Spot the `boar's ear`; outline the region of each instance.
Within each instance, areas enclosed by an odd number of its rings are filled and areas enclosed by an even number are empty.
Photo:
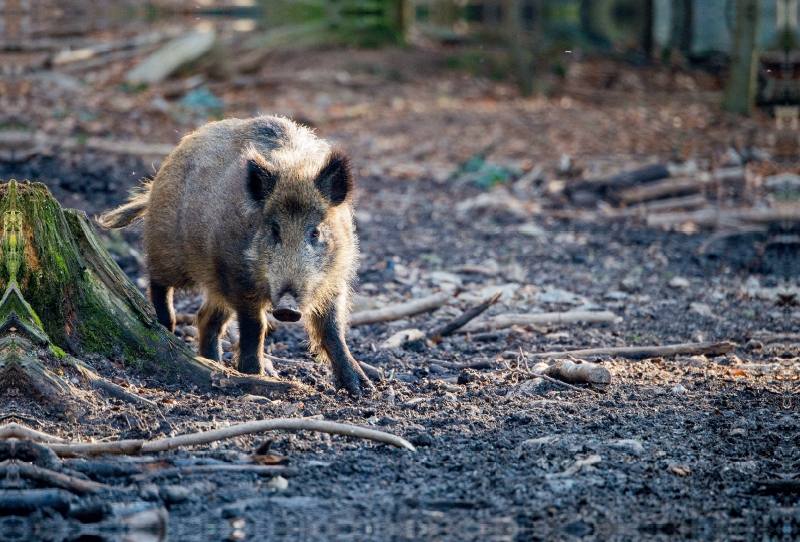
[[[273,172],[263,165],[258,163],[252,159],[248,159],[246,165],[247,186],[248,192],[253,199],[258,202],[262,202],[267,199],[274,189],[277,181],[277,175]]]
[[[350,171],[348,157],[342,152],[338,151],[334,151],[321,171],[315,180],[315,186],[325,197],[329,199],[332,205],[336,206],[344,202],[349,197],[353,190],[354,184]]]

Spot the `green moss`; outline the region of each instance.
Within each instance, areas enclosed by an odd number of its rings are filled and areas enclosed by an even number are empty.
[[[55,345],[51,344],[50,348],[52,352],[55,357],[60,359],[64,358],[68,355],[62,349]]]

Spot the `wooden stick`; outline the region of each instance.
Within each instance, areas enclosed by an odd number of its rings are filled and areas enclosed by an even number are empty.
[[[76,359],[72,358],[68,362],[89,380],[91,387],[95,389],[100,389],[112,396],[127,402],[155,408],[157,406],[155,402],[135,394],[129,392],[123,388],[101,377],[82,362]]]
[[[648,215],[647,220],[648,227],[655,227],[670,228],[691,221],[700,227],[727,226],[737,226],[743,223],[762,224],[781,222],[800,222],[800,205],[788,205],[765,209],[722,210],[710,207],[691,212],[677,212]]]
[[[619,321],[623,318],[609,311],[569,311],[565,312],[553,312],[537,314],[501,314],[485,320],[471,322],[470,324],[460,329],[464,332],[471,332],[489,329],[493,330],[506,328],[516,325],[529,325],[562,324],[582,322],[591,323],[606,323]]]
[[[53,436],[12,422],[0,427],[0,440],[12,438],[27,439],[37,442],[52,444],[69,444],[69,440]]]
[[[502,295],[502,291],[498,291],[489,299],[467,310],[444,326],[428,334],[428,339],[434,339],[444,337],[452,334],[457,330],[481,314],[486,310],[497,302]]]
[[[587,384],[595,389],[604,390],[609,386],[611,379],[610,371],[605,366],[589,363],[575,363],[569,360],[562,360],[544,370],[544,374],[564,382],[572,384]]]
[[[680,178],[678,179],[670,179],[663,181],[636,187],[625,190],[620,193],[617,199],[624,203],[632,203],[649,201],[659,199],[668,196],[686,195],[701,192],[708,184],[704,178]]]
[[[431,359],[430,362],[445,368],[458,370],[467,369],[473,369],[477,370],[484,369],[491,369],[494,367],[491,361],[487,360],[478,361],[462,364],[443,361],[441,360]]]
[[[620,214],[623,216],[640,215],[679,210],[690,210],[699,208],[708,204],[708,201],[703,194],[695,194],[689,196],[677,197],[633,205],[623,210]]]
[[[114,455],[140,455],[144,441],[140,440],[118,440],[120,441],[89,443],[49,444],[47,445],[60,457],[78,457],[82,455],[101,455],[105,454]]]
[[[294,419],[278,419],[253,421],[215,430],[178,436],[147,442],[142,447],[142,452],[156,452],[172,450],[181,446],[199,445],[239,436],[273,430],[307,430],[358,437],[385,443],[410,450],[415,451],[414,445],[402,438],[384,432],[347,424],[306,418]]]
[[[419,313],[435,309],[445,304],[452,296],[447,293],[439,293],[423,298],[378,309],[368,310],[358,312],[351,315],[350,320],[350,325],[354,327],[367,324],[396,320]]]
[[[533,353],[529,355],[533,359],[547,359],[571,356],[584,359],[595,356],[611,356],[634,360],[681,355],[705,355],[713,357],[724,355],[733,350],[738,344],[728,341],[718,342],[684,343],[660,346],[630,347],[618,347],[583,349],[558,352]]]
[[[168,468],[160,470],[152,471],[134,475],[129,478],[138,482],[151,480],[157,478],[184,475],[218,473],[225,473],[229,472],[240,473],[251,473],[261,476],[270,476],[279,475],[285,478],[295,476],[299,473],[297,469],[280,466],[270,465],[258,465],[244,464],[240,465],[232,464],[216,464],[214,465],[198,465]]]
[[[22,477],[41,482],[51,487],[55,487],[68,490],[72,492],[80,495],[116,489],[123,490],[126,488],[118,488],[105,484],[81,479],[61,473],[39,467],[29,463],[14,461],[19,468],[19,472]]]
[[[146,442],[141,440],[124,440],[112,442],[88,443],[52,444],[48,445],[59,457],[75,457],[82,454],[90,455],[109,454],[136,455],[143,453],[167,451],[183,446],[199,445],[244,435],[273,430],[306,430],[357,437],[382,442],[413,451],[415,450],[414,446],[403,438],[384,432],[347,424],[306,418],[294,419],[281,418],[270,420],[262,420],[243,423],[220,429],[204,432],[194,433]]]

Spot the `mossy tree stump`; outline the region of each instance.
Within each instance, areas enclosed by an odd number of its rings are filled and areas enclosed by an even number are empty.
[[[48,348],[58,357],[69,355],[78,357],[94,354],[121,361],[149,377],[153,377],[166,384],[191,383],[206,391],[212,387],[212,375],[225,370],[211,361],[198,357],[174,335],[157,323],[154,310],[116,264],[101,243],[85,213],[75,210],[62,210],[44,184],[12,181],[0,185],[0,214],[3,234],[0,250],[0,286],[5,292],[0,308],[0,381],[4,370],[19,380],[24,375],[43,395],[68,393],[69,385],[34,360],[36,349]]]

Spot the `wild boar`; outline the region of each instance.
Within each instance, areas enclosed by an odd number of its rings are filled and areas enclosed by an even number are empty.
[[[353,224],[353,181],[347,156],[314,135],[311,131],[283,117],[262,116],[250,119],[231,119],[210,123],[185,136],[162,165],[155,178],[125,204],[100,216],[100,223],[107,228],[122,228],[143,217],[143,239],[150,281],[149,295],[161,324],[174,332],[175,320],[172,298],[174,289],[202,289],[205,300],[197,315],[200,355],[220,362],[221,356],[220,338],[235,311],[241,336],[237,354],[238,370],[249,374],[274,373],[271,361],[263,355],[267,311],[280,321],[298,321],[304,315],[312,350],[331,361],[335,385],[357,395],[373,387],[351,354],[345,341],[351,287],[358,261],[358,243]]]

